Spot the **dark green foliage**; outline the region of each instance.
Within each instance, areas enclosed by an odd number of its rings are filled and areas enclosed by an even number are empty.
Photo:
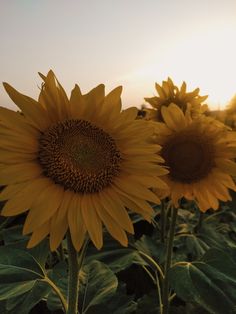
[[[235,198],[233,194],[233,202],[222,206],[218,212],[209,211],[202,215],[192,203],[184,203],[179,211],[175,235],[172,266],[170,274],[171,294],[171,300],[170,314],[231,314],[236,313],[236,223]],[[160,208],[155,206],[156,214],[152,225],[142,221],[138,217],[133,216],[135,224],[135,235],[129,238],[129,245],[126,249],[105,233],[103,248],[98,252],[91,243],[88,248],[84,264],[80,272],[79,308],[80,314],[155,314],[160,313],[157,284],[163,285],[159,269],[163,270],[165,259],[165,244],[161,241],[160,230]],[[28,236],[22,236],[22,225],[20,220],[8,219],[1,217],[0,226],[0,314],[55,313],[64,313],[60,299],[50,285],[49,280],[57,287],[66,300],[67,296],[68,276],[67,251],[66,245],[63,241],[61,251],[50,252],[47,239],[32,249],[27,249]],[[166,227],[168,231],[170,217],[167,212],[166,219]]]

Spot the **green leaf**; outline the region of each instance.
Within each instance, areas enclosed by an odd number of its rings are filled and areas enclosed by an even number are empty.
[[[30,290],[33,286],[35,281],[39,280],[44,278],[44,271],[41,266],[33,256],[26,252],[21,250],[4,247],[0,247],[0,300],[7,299],[14,296],[20,295]]]
[[[226,275],[227,275],[235,280],[236,280],[236,249],[232,249],[225,251],[224,251],[217,249],[211,249],[205,255],[204,254],[203,261],[209,265],[210,265]]]
[[[30,280],[32,281],[28,281],[14,282],[6,284],[0,284],[0,300],[4,300],[10,298],[21,295],[30,290],[31,290],[34,285],[35,281],[36,280]]]
[[[139,240],[135,242],[135,246],[139,252],[140,251],[143,252],[152,258],[153,258],[156,263],[163,263],[165,258],[165,248],[164,244],[157,240],[145,235],[143,235],[140,240]]]
[[[116,290],[117,290],[118,282],[117,278],[108,266],[98,261],[93,261],[81,269],[80,276],[79,307],[80,307],[79,311],[83,314],[87,314],[89,309],[93,306],[99,304],[104,303],[115,294]]]
[[[22,229],[23,229],[22,225],[17,225],[3,230],[1,231],[5,247],[6,246],[8,246],[12,248],[21,249],[25,249],[29,238],[30,237],[22,235]]]
[[[104,241],[104,245],[102,249],[98,251],[97,249],[92,246],[89,246],[85,260],[85,264],[86,264],[94,260],[98,260],[108,265],[110,269],[116,273],[128,267],[132,264],[136,262],[142,262],[136,250],[130,247],[126,248],[123,247],[116,241],[108,235],[105,235]]]
[[[50,290],[50,288],[46,282],[39,281],[35,281],[30,291],[27,291],[27,293],[23,294],[19,297],[14,297],[7,300],[6,308],[8,314],[16,314],[14,313],[21,314],[25,314],[27,313],[48,294]]]
[[[133,301],[133,296],[127,296],[126,293],[125,289],[126,289],[124,284],[123,286],[119,286],[115,294],[108,300],[104,303],[96,305],[90,307],[86,313],[89,314],[96,314],[100,313],[105,314],[125,314],[134,313],[137,307],[137,303]]]
[[[173,266],[170,271],[170,282],[172,287],[179,297],[188,302],[195,302],[211,313],[217,314],[228,313],[236,313],[236,297],[235,293],[236,287],[236,267],[235,260],[227,253],[217,249],[212,249],[207,252],[202,261],[190,263],[184,262]]]
[[[125,314],[136,313],[135,311],[137,307],[137,303],[132,300],[132,297],[128,296],[123,293],[120,292],[116,292],[114,296],[109,299],[109,302],[96,305],[92,306],[88,309],[87,314],[96,314],[100,313],[105,314]]]
[[[60,290],[65,299],[67,299],[68,278],[67,267],[68,269],[68,267],[66,262],[59,262],[48,274],[49,278],[53,281]],[[51,291],[48,296],[47,301],[47,305],[49,309],[49,310],[54,311],[60,309],[62,309],[62,306],[61,301],[57,294],[52,290]]]
[[[98,261],[93,261],[88,264],[83,266],[80,272],[79,281],[79,302],[80,312],[88,314],[90,310],[96,306],[105,302],[115,294],[117,288],[118,282],[116,277],[109,267],[102,263]],[[67,293],[68,282],[67,271],[67,265],[64,261],[55,266],[49,276],[58,287],[61,291],[66,299]],[[50,311],[54,311],[62,308],[61,302],[57,295],[56,295],[54,291],[51,291],[48,296],[47,301],[47,305]]]

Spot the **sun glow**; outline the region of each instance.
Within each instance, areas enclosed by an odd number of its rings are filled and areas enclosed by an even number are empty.
[[[132,103],[143,103],[143,96],[152,97],[155,93],[154,82],[160,83],[168,77],[171,77],[177,85],[181,85],[182,81],[186,81],[188,90],[192,90],[199,87],[201,95],[209,95],[207,103],[211,109],[224,109],[228,102],[236,93],[235,75],[236,71],[235,54],[236,56],[236,45],[232,45],[232,41],[235,36],[235,27],[234,28],[228,26],[217,30],[197,33],[191,35],[187,33],[184,37],[173,39],[158,55],[146,64],[132,72],[128,73],[119,79],[126,87],[129,91],[126,96],[128,101]]]

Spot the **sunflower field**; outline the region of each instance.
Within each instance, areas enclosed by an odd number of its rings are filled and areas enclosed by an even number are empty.
[[[84,95],[76,84],[69,97],[51,70],[46,75],[40,74],[42,84],[37,101],[22,94],[6,82],[3,87],[20,110],[14,111],[0,106],[0,314],[50,313],[85,314],[111,314],[231,314],[236,313],[236,165],[235,98],[224,112],[211,112],[205,102],[208,96],[199,96],[199,88],[189,92],[185,82],[178,88],[170,78],[155,86],[155,97],[145,97],[146,104],[141,110],[134,107],[122,110],[121,96],[122,90],[120,86],[105,95],[105,87],[102,83]]]

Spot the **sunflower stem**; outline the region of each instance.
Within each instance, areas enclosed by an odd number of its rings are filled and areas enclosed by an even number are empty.
[[[82,269],[84,259],[86,254],[87,246],[89,242],[89,238],[87,236],[86,238],[80,253],[79,257],[78,259],[78,254],[72,242],[70,232],[68,232],[67,236],[68,258],[69,273],[68,292],[68,309],[67,314],[75,314],[79,313],[78,311],[78,307],[79,285],[79,274],[81,267]]]
[[[195,230],[196,233],[199,232],[200,228],[201,230],[203,220],[204,218],[204,212],[203,214],[200,210],[198,224],[196,225]]]
[[[158,297],[160,309],[160,314],[163,314],[163,305],[161,293],[161,289],[160,282],[157,271],[155,271],[156,282]]]
[[[165,275],[163,283],[163,298],[162,296],[163,304],[163,314],[168,314],[169,312],[169,273],[171,265],[172,259],[172,254],[174,237],[176,221],[178,210],[178,208],[172,207],[171,217],[170,226],[167,243],[166,250],[166,255],[165,264],[164,275]]]
[[[163,199],[161,202],[161,208],[160,223],[160,228],[161,238],[161,242],[164,243],[165,241],[165,235],[166,223],[166,219],[165,204]]]
[[[64,249],[63,248],[63,244],[61,243],[58,249],[59,255],[60,260],[63,261],[65,260]]]

